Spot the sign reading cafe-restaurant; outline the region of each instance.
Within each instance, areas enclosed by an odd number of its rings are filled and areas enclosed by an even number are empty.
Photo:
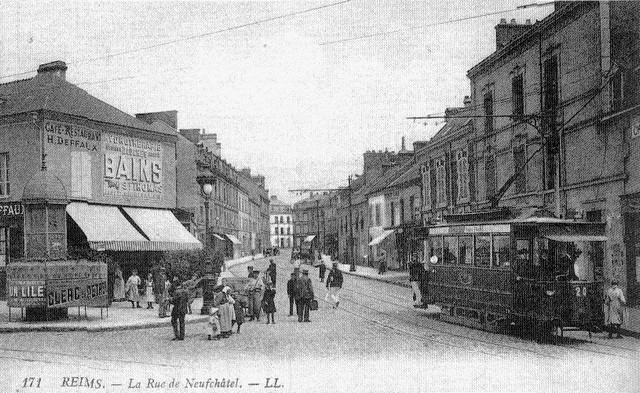
[[[158,200],[162,199],[163,192],[162,183],[162,146],[160,142],[125,136],[105,133],[102,138],[104,158],[103,189],[103,196],[129,197]]]

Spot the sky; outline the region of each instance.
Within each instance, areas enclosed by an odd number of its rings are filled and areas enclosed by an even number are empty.
[[[287,190],[302,188],[331,188],[345,186],[349,175],[362,172],[362,154],[368,150],[399,150],[404,135],[408,149],[415,140],[427,140],[443,125],[441,120],[415,122],[405,117],[444,112],[446,107],[461,106],[465,95],[470,95],[466,71],[495,50],[495,26],[501,18],[538,21],[554,10],[552,6],[515,10],[517,6],[535,1],[452,0],[390,1],[369,0],[279,1],[201,1],[169,2],[109,1],[4,1],[0,13],[0,83],[33,76],[39,64],[60,59],[68,63],[67,79],[106,102],[130,114],[177,109],[179,128],[199,128],[218,135],[223,158],[239,169],[245,167],[264,175],[270,192],[289,204],[302,197]],[[505,10],[509,12],[446,24],[433,24]]]

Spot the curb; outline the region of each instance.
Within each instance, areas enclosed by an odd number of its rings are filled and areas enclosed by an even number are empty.
[[[129,325],[103,326],[88,327],[90,326],[33,326],[0,327],[0,334],[32,332],[87,332],[91,333],[98,332],[114,331],[133,330],[171,326],[170,318],[169,317],[162,321],[146,323],[147,324]],[[185,324],[190,324],[204,322],[208,320],[208,316],[198,316],[185,321]]]
[[[358,277],[374,281],[384,282],[385,283],[402,287],[407,288],[411,288],[410,284],[400,281],[390,281],[382,279],[375,277],[368,276],[356,274],[352,272],[346,271],[341,270],[343,274],[349,275],[351,276]]]

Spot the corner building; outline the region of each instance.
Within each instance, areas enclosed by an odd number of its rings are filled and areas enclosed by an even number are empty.
[[[171,212],[176,206],[176,169],[177,113],[173,112],[150,113],[131,116],[90,95],[65,79],[67,67],[63,61],[41,64],[35,77],[0,85],[0,167],[2,188],[0,192],[0,276],[4,277],[4,266],[24,258],[24,230],[22,200],[25,184],[41,170],[44,155],[47,172],[60,179],[70,202],[66,208],[67,234],[67,253],[72,258],[84,258],[88,253],[97,252],[101,258],[109,262],[109,287],[111,292],[113,272],[119,264],[126,278],[135,267],[143,274],[150,270],[152,263],[160,259],[164,251],[198,249],[203,246],[179,222]]]

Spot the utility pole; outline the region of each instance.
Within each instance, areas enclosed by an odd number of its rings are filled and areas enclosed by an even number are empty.
[[[316,201],[316,221],[317,243],[319,246],[320,242],[320,220],[319,207],[320,201],[318,198]]]
[[[352,211],[352,192],[351,185],[352,179],[351,174],[348,178],[348,198],[349,206],[348,210],[349,214],[349,230],[348,253],[348,257],[351,256],[350,262],[351,260],[350,272],[356,272],[355,261],[355,253],[353,249],[353,234]]]

